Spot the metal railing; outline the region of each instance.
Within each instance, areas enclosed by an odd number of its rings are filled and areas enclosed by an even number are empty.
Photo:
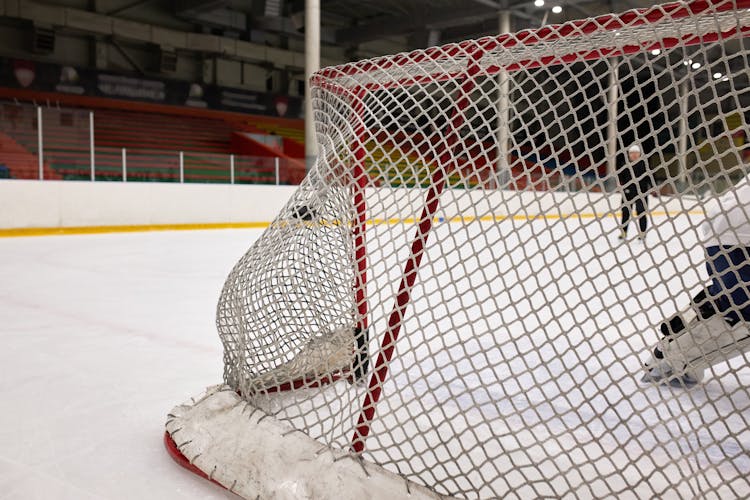
[[[110,146],[113,141],[98,140],[95,133],[96,117],[93,111],[0,103],[0,146],[0,177],[8,178],[139,182],[216,183],[241,184],[298,184],[304,174],[304,164],[278,156],[252,156],[196,151]],[[195,140],[221,150],[207,133]],[[179,137],[181,143],[190,142],[190,130],[184,129],[185,137]],[[146,142],[151,145],[160,138],[155,137]],[[131,131],[134,138],[143,131]]]

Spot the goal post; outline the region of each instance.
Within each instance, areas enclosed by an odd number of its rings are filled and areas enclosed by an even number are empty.
[[[562,497],[745,497],[750,495],[750,373],[745,324],[750,324],[750,222],[750,0],[711,0],[673,3],[326,68],[311,77],[311,94],[319,154],[316,164],[278,216],[229,273],[217,305],[217,328],[224,347],[224,381],[170,412],[165,439],[171,454],[204,476],[248,498],[267,495],[325,498],[348,495],[479,498]]]

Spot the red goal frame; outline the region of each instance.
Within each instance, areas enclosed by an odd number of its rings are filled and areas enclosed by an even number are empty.
[[[750,36],[750,27],[736,28],[699,35],[688,35],[681,38],[669,37],[616,48],[596,49],[533,60],[520,61],[505,67],[491,66],[482,69],[480,62],[485,55],[494,50],[511,48],[520,44],[531,45],[567,37],[584,35],[599,31],[611,31],[645,25],[666,19],[679,19],[710,10],[721,12],[750,8],[750,0],[702,0],[686,3],[676,2],[583,20],[569,22],[521,32],[515,35],[507,34],[417,51],[389,58],[385,57],[323,69],[313,76],[312,83],[340,95],[348,95],[361,102],[363,94],[368,91],[417,85],[424,82],[446,81],[450,79],[462,81],[463,96],[454,105],[446,132],[447,138],[437,160],[439,168],[434,168],[429,188],[403,270],[397,294],[379,350],[379,355],[370,378],[351,443],[351,451],[361,455],[365,449],[365,443],[388,370],[411,294],[439,204],[439,198],[445,186],[446,177],[457,164],[452,150],[459,138],[459,130],[465,120],[461,111],[468,102],[467,94],[475,87],[477,78],[497,75],[502,71],[510,72],[554,65],[607,58],[678,46],[689,46],[731,37],[739,34],[743,37]],[[461,74],[432,74],[422,77],[346,88],[331,84],[329,80],[346,79],[377,69],[404,66],[428,60],[436,60],[459,55],[467,56],[467,68]],[[366,283],[365,249],[357,244],[358,284]],[[366,209],[363,198],[355,196],[355,204],[359,215],[355,231],[364,246],[364,237],[357,234],[364,229],[362,212]],[[359,195],[366,184],[364,164],[357,164],[354,169]],[[362,319],[366,317],[366,300],[357,288],[357,301]],[[361,160],[362,140],[358,134],[357,159]],[[353,108],[360,107],[358,102]]]
[[[510,72],[559,64],[601,59],[679,46],[689,46],[737,36],[750,37],[750,27],[736,28],[697,35],[667,36],[621,47],[599,48],[533,60],[522,60],[504,67],[496,65],[482,65],[483,58],[489,53],[522,45],[532,45],[564,38],[586,35],[599,31],[614,31],[672,19],[676,20],[707,11],[724,12],[750,8],[750,0],[700,0],[687,3],[676,2],[583,20],[571,21],[563,24],[547,26],[514,34],[506,34],[416,51],[391,57],[384,57],[322,69],[312,77],[311,84],[349,100],[356,124],[355,129],[352,199],[357,216],[352,225],[356,266],[354,292],[360,331],[365,332],[368,328],[366,230],[367,221],[365,188],[369,185],[364,159],[366,155],[365,142],[366,126],[362,117],[365,94],[370,91],[410,86],[428,82],[459,80],[464,94],[468,94],[476,84],[478,78],[498,75],[502,71]],[[379,354],[372,368],[350,447],[354,454],[361,455],[366,449],[365,444],[382,390],[382,383],[388,378],[388,369],[411,296],[411,291],[416,279],[439,205],[439,198],[445,187],[447,174],[458,164],[453,149],[461,139],[459,131],[465,119],[461,111],[469,100],[465,95],[454,103],[445,132],[447,138],[435,161],[440,168],[434,168],[428,189],[410,246],[410,252],[403,265],[398,289],[380,345]],[[378,70],[406,66],[424,61],[437,61],[457,56],[467,61],[463,71],[452,73],[436,73],[375,83],[357,84],[356,77]],[[207,479],[212,479],[191,464],[166,432],[163,440],[169,453],[180,465]],[[278,390],[289,390],[310,385],[303,380],[289,382]],[[331,375],[327,381],[338,379],[341,375]]]

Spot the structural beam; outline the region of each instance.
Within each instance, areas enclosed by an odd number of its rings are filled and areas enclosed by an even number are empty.
[[[301,39],[305,36],[304,27],[299,27],[292,18],[260,16],[258,17],[253,17],[250,23],[250,28],[261,31],[266,31],[281,34],[293,38]],[[322,43],[334,45],[336,42],[336,33],[334,29],[320,27],[320,39]]]
[[[510,80],[511,76],[508,71],[500,70],[498,74],[499,92],[497,122],[497,142],[498,146],[496,172],[497,187],[504,188],[510,181],[509,151],[510,131]],[[504,10],[499,12],[498,21],[499,34],[511,33],[511,14],[509,10]]]
[[[175,11],[179,13],[184,11],[207,12],[227,7],[227,0],[178,0],[175,4]]]
[[[678,182],[678,189],[683,191],[687,189],[688,184],[687,145],[688,134],[687,129],[687,118],[689,111],[688,79],[684,79],[680,84],[678,90],[678,97],[680,114],[678,125],[678,135],[677,154],[679,171],[677,176]]]
[[[344,44],[358,44],[379,39],[410,34],[416,30],[426,27],[430,29],[443,29],[448,27],[479,22],[488,18],[495,18],[498,12],[483,5],[472,4],[459,9],[437,9],[417,17],[391,16],[382,17],[375,21],[365,24],[339,29],[336,34],[336,42]]]
[[[312,95],[310,85],[311,76],[320,68],[320,0],[306,0],[305,5],[305,78],[306,82],[305,89],[305,151],[306,165],[308,170],[311,168],[317,156],[317,144],[315,130],[315,122],[313,114],[312,99]]]
[[[617,146],[618,133],[617,132],[617,122],[618,118],[617,114],[619,94],[618,59],[612,57],[609,61],[608,90],[608,116],[607,139],[608,148],[607,155],[607,179],[615,179],[617,166],[616,164],[618,147]]]

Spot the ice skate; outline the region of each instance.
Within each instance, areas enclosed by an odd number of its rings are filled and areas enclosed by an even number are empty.
[[[690,388],[701,382],[703,377],[703,369],[687,370],[685,365],[676,370],[669,362],[652,358],[649,362],[645,363],[644,367],[647,372],[641,377],[641,382],[646,383],[657,383],[663,385],[667,385],[678,388]]]
[[[680,314],[661,324],[662,334],[666,334],[653,350],[651,358],[644,364],[645,374],[641,377],[642,382],[689,388],[703,381],[706,368],[746,352],[750,344],[750,331],[746,322],[731,324],[719,313],[706,318],[696,313],[690,321]]]

